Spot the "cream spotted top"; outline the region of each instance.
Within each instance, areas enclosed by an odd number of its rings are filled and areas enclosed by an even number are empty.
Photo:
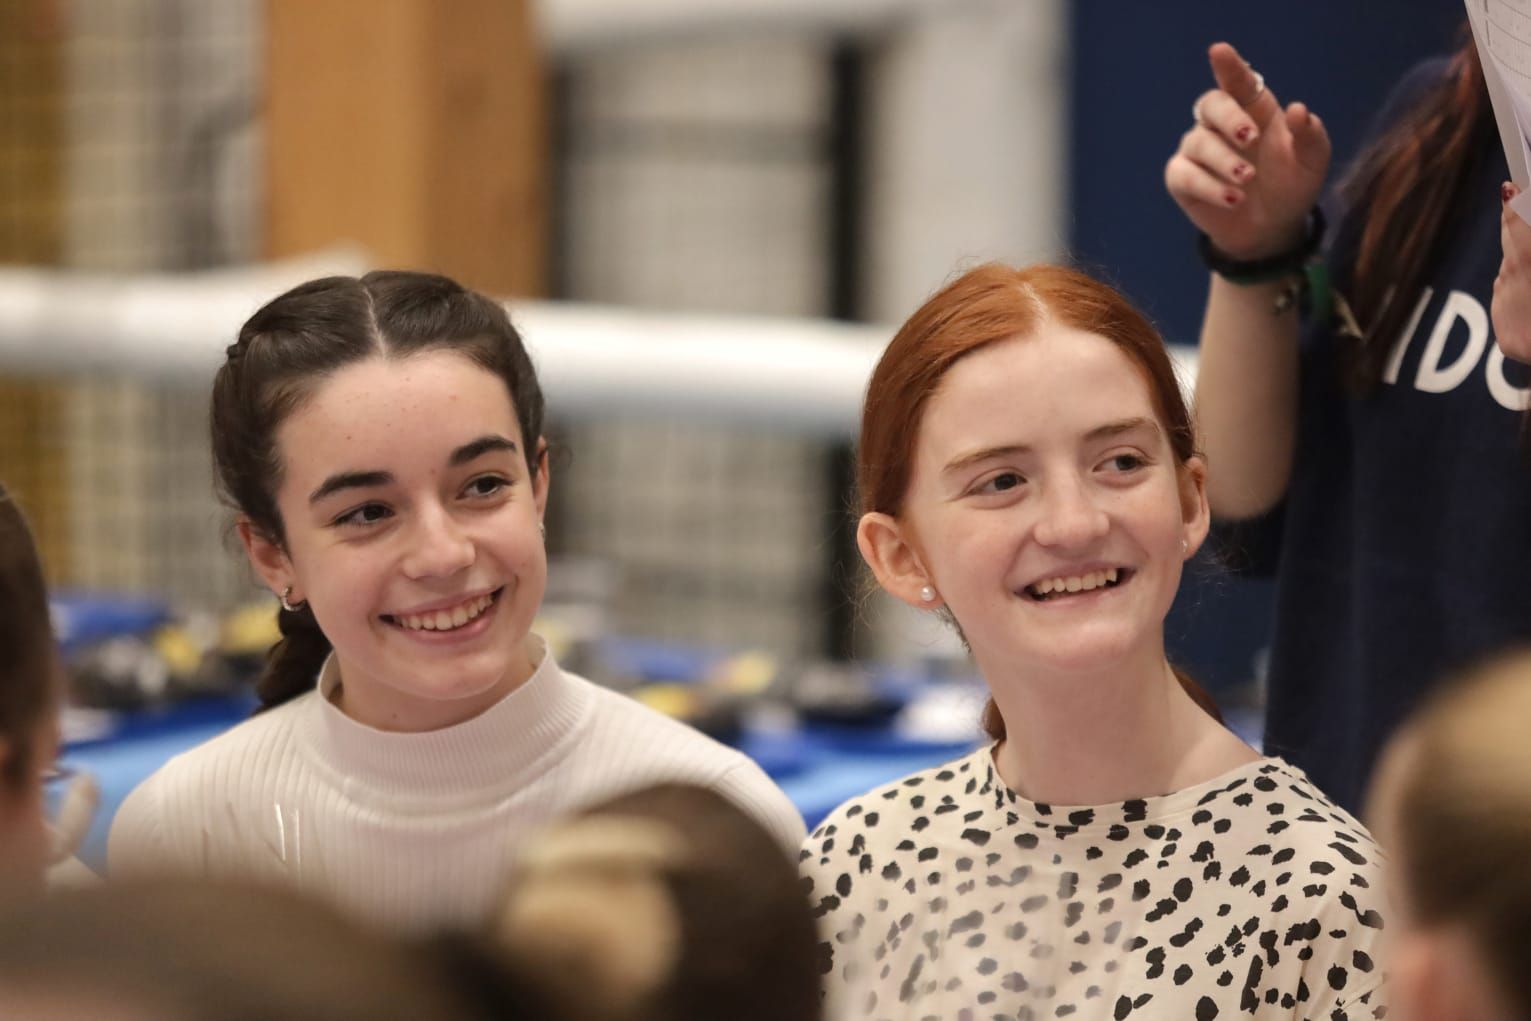
[[[1384,921],[1378,849],[1362,825],[1327,800],[1298,769],[1278,759],[1265,759],[1170,795],[1089,808],[1062,808],[1026,800],[1004,786],[985,747],[955,762],[906,777],[843,805],[806,839],[800,858],[821,929],[822,966],[833,1017],[957,1021],[1066,1018],[1161,1019],[1270,1018],[1375,1019],[1386,1013],[1376,948]]]

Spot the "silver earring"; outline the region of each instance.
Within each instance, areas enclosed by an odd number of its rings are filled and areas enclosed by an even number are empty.
[[[290,603],[290,598],[292,591],[292,586],[288,585],[279,598],[283,609],[289,612],[298,612],[306,606],[306,601],[301,600],[296,604]]]
[[[1189,551],[1189,547],[1188,540],[1182,539],[1182,553],[1186,555]]]
[[[920,589],[920,597],[925,602],[930,603],[935,601],[937,594],[933,587],[927,584]]]

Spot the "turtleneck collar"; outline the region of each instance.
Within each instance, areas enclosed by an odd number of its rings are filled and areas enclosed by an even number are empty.
[[[307,736],[301,743],[321,768],[328,769],[350,797],[362,799],[374,791],[396,809],[418,796],[439,809],[459,800],[481,800],[486,792],[517,790],[547,766],[546,759],[561,748],[586,717],[591,695],[587,685],[563,673],[540,638],[541,660],[530,678],[480,715],[450,727],[419,733],[385,732],[360,723],[345,715],[330,699],[339,678],[333,655],[325,662],[302,724]]]

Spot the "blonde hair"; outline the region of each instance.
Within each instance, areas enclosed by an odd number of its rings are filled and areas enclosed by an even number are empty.
[[[816,928],[793,862],[767,831],[736,806],[708,789],[664,784],[625,795],[553,826],[532,842],[516,864],[516,877],[491,929],[505,967],[529,1014],[550,1021],[687,1021],[727,1017],[732,1021],[817,1021],[820,1017]]]
[[[1431,699],[1394,740],[1384,785],[1393,797],[1386,807],[1393,824],[1395,864],[1416,917],[1424,926],[1459,925],[1467,932],[1475,950],[1519,1016],[1531,1016],[1531,975],[1524,966],[1531,957],[1531,876],[1525,865],[1531,858],[1531,744],[1525,731],[1531,718],[1531,651],[1523,651],[1501,657],[1466,675]]]

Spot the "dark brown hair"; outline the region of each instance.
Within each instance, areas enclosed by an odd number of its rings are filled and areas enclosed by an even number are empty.
[[[1475,159],[1490,147],[1496,128],[1478,53],[1471,34],[1464,25],[1461,43],[1451,58],[1448,71],[1364,151],[1340,187],[1347,205],[1365,212],[1348,297],[1365,335],[1349,347],[1345,361],[1347,380],[1353,391],[1365,395],[1378,385],[1391,348],[1412,313],[1416,295],[1441,253],[1441,242],[1471,180]]]
[[[901,326],[873,371],[864,405],[858,453],[857,478],[862,513],[900,514],[908,488],[917,438],[925,407],[954,363],[989,344],[1031,334],[1046,320],[1101,336],[1122,349],[1144,375],[1159,422],[1166,432],[1177,464],[1184,465],[1197,455],[1196,429],[1163,340],[1147,319],[1116,290],[1076,270],[1044,264],[1018,268],[992,263],[973,268],[934,294]],[[1214,717],[1221,719],[1210,696],[1177,669],[1176,674],[1190,695]],[[984,729],[997,741],[1005,735],[1005,724],[992,698],[984,712]]]
[[[794,863],[766,830],[735,805],[709,789],[664,784],[616,798],[552,828],[523,854],[498,924],[496,938],[526,1014],[547,1021],[817,1021],[821,1016],[816,927]]]
[[[535,478],[545,405],[535,371],[520,337],[501,305],[442,276],[404,271],[377,271],[360,278],[330,277],[303,284],[270,301],[244,324],[214,382],[209,420],[218,491],[266,540],[284,546],[285,533],[275,497],[284,472],[276,437],[278,428],[330,374],[343,366],[377,356],[400,357],[431,350],[457,351],[504,380],[524,439],[528,464]],[[279,613],[281,637],[257,686],[263,708],[270,708],[310,689],[330,646],[308,607]]]
[[[59,692],[59,666],[44,577],[37,549],[23,512],[0,484],[0,736],[6,743],[6,755],[0,765],[0,780],[14,789],[25,785],[34,768],[35,743],[40,728],[55,710]]]
[[[1510,1016],[1531,1016],[1531,974],[1524,965],[1531,956],[1531,884],[1524,866],[1531,854],[1531,745],[1525,738],[1526,721],[1531,718],[1531,651],[1522,651],[1499,658],[1438,691],[1396,736],[1382,770],[1379,790],[1390,790],[1394,800],[1381,808],[1392,823],[1395,859],[1406,898],[1421,926],[1463,925],[1487,970],[1510,1002]]]

